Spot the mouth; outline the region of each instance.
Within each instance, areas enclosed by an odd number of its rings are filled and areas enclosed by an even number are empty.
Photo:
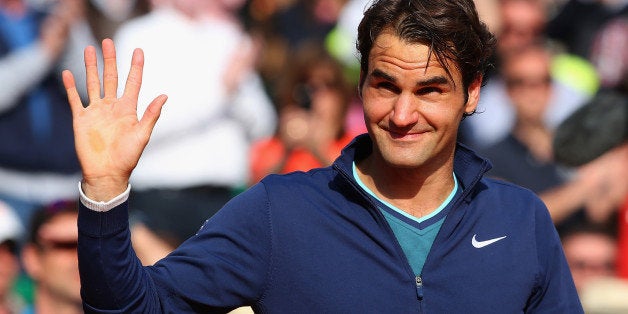
[[[391,138],[391,139],[396,140],[408,141],[415,140],[421,137],[427,133],[428,133],[428,131],[424,131],[408,130],[409,131],[401,130],[392,130],[388,129],[387,132]]]

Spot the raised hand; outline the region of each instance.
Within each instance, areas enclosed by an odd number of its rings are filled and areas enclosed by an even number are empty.
[[[83,192],[91,199],[97,201],[108,201],[123,192],[127,187],[131,173],[135,167],[147,143],[167,97],[163,95],[156,97],[147,108],[141,119],[137,119],[137,106],[138,96],[141,85],[144,59],[142,50],[138,49],[134,50],[131,66],[123,95],[117,97],[118,77],[114,44],[109,38],[102,41],[102,49],[104,62],[103,79],[103,92],[101,98],[101,82],[98,74],[96,50],[91,45],[85,49],[85,59],[87,92],[89,99],[89,105],[84,107],[77,91],[74,78],[71,72],[66,70],[62,74],[72,113],[76,149],[83,173]]]

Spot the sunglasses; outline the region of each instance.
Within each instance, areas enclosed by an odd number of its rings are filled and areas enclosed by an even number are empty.
[[[506,78],[506,83],[507,87],[511,89],[524,87],[531,88],[536,88],[540,87],[544,88],[550,85],[551,81],[551,78],[548,74],[547,76],[543,76],[535,78],[531,78],[517,77]]]
[[[78,243],[77,240],[70,240],[66,241],[60,240],[48,240],[40,242],[39,245],[40,248],[45,251],[76,251],[78,247]]]

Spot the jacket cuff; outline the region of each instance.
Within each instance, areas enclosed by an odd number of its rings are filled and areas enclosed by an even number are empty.
[[[100,201],[100,202],[92,200],[85,195],[82,190],[81,182],[79,182],[78,185],[81,203],[87,208],[94,211],[101,212],[105,212],[110,210],[118,206],[124,202],[129,198],[130,192],[130,184],[128,185],[126,190],[122,193],[114,198],[106,202]]]

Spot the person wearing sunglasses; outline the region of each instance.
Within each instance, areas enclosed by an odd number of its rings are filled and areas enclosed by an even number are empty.
[[[65,314],[82,313],[77,253],[78,234],[77,221],[77,204],[73,202],[57,202],[41,208],[32,216],[27,242],[22,251],[22,261],[27,274],[32,278],[35,284],[33,305],[23,313],[54,313]]]

